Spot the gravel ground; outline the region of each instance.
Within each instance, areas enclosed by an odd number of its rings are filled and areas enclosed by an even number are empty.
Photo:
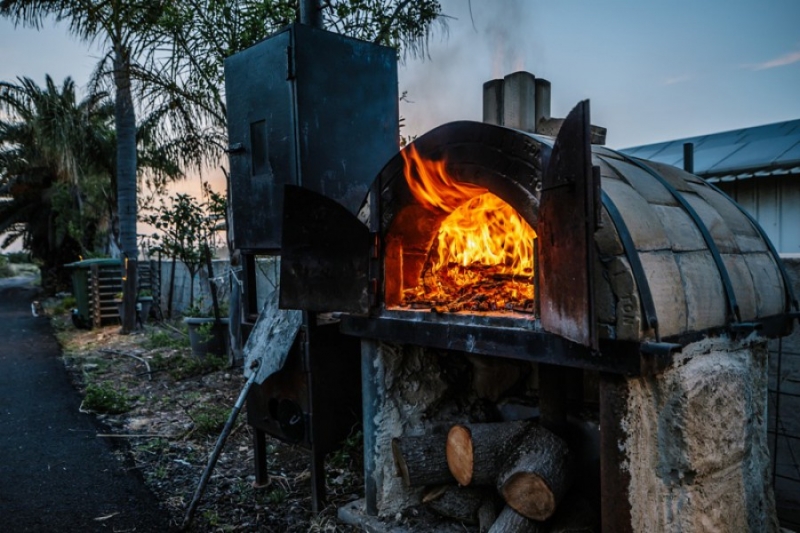
[[[170,514],[173,528],[180,524],[221,429],[244,384],[240,369],[230,369],[224,364],[202,364],[191,356],[184,336],[171,328],[147,326],[144,332],[126,336],[119,335],[115,326],[89,331],[76,330],[68,321],[68,315],[58,309],[57,302],[50,302],[47,306],[64,352],[64,361],[77,388],[86,395],[80,409],[94,412],[105,430],[96,437],[115,441],[120,459],[139,470],[149,487]],[[266,487],[254,488],[252,433],[242,412],[217,464],[190,531],[329,532],[353,532],[357,530],[336,521],[337,507],[362,496],[361,436],[355,434],[340,451],[328,455],[326,475],[330,504],[322,513],[316,516],[311,513],[309,455],[303,450],[272,439],[268,440],[270,482]]]

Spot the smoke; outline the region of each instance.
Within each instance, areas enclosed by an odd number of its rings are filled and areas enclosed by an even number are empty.
[[[406,119],[402,135],[419,135],[443,123],[458,120],[481,120],[482,86],[487,80],[499,78],[516,71],[529,69],[534,72],[543,50],[541,44],[536,42],[535,32],[536,22],[533,12],[536,3],[524,0],[442,0],[443,13],[447,16],[448,30],[431,39],[428,58],[407,61],[400,69],[400,91],[407,91],[407,102],[401,102],[401,115]]]

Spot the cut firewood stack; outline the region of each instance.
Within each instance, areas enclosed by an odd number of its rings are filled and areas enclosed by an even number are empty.
[[[423,494],[423,502],[439,514],[467,524],[478,524],[481,532],[508,533],[549,531],[545,521],[551,518],[569,490],[573,477],[572,459],[565,441],[535,423],[527,421],[496,423],[460,424],[452,426],[449,432],[393,439],[392,448],[398,471],[408,487],[427,487]],[[503,504],[502,511],[496,516],[498,499]]]

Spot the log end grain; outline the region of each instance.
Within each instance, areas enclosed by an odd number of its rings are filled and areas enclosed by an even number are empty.
[[[469,485],[472,481],[474,460],[473,451],[472,437],[470,429],[461,425],[455,425],[450,430],[447,437],[446,453],[447,459],[447,463],[451,473],[460,485],[465,486]]]
[[[557,503],[553,492],[544,480],[538,475],[527,472],[517,472],[509,477],[501,487],[502,496],[510,507],[523,516],[540,521],[546,520],[555,513]]]

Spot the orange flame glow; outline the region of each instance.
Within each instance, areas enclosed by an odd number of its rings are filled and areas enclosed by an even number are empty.
[[[405,162],[405,177],[415,199],[427,209],[440,213],[449,213],[440,226],[418,287],[407,289],[404,294],[405,302],[430,304],[434,310],[478,310],[483,311],[530,307],[533,299],[533,250],[534,230],[509,204],[480,186],[455,180],[447,174],[445,161],[430,161],[421,158],[412,144],[402,152]]]

